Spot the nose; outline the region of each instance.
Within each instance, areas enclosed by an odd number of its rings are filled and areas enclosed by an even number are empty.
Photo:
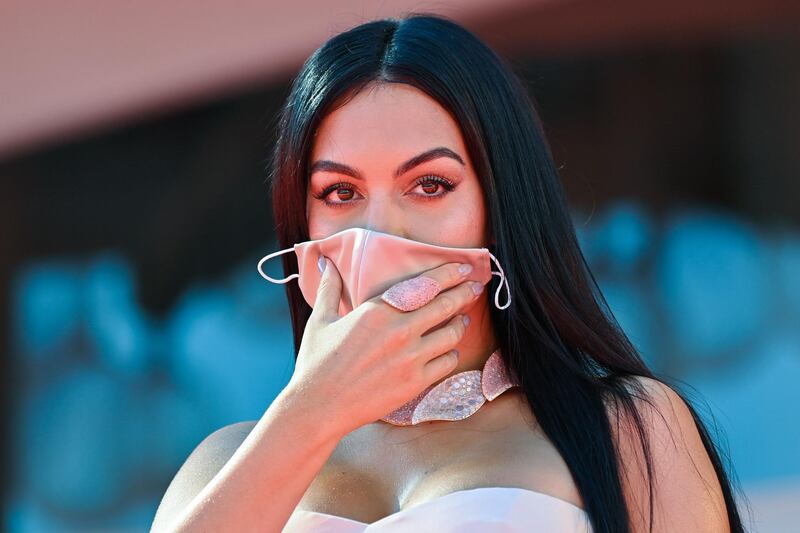
[[[408,239],[406,219],[408,215],[401,207],[396,205],[388,198],[376,198],[374,197],[369,200],[369,204],[363,213],[364,219],[361,226],[363,228],[393,235]]]

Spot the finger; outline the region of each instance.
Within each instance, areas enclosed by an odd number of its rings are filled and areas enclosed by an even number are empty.
[[[437,354],[441,354],[454,347],[461,341],[466,331],[466,327],[463,318],[466,315],[458,314],[441,327],[430,333],[421,337],[417,346],[417,349],[423,358],[429,358]]]
[[[458,361],[457,350],[451,350],[443,354],[432,359],[424,365],[422,370],[423,378],[426,384],[431,384],[445,377],[449,374],[457,367]]]
[[[454,315],[479,298],[484,288],[483,283],[470,280],[467,280],[452,288],[439,294],[427,304],[415,310],[405,313],[404,319],[408,321],[409,328],[413,331],[423,335],[433,327],[449,319]],[[478,292],[473,288],[479,288]]]
[[[445,264],[423,272],[418,276],[423,276],[431,278],[437,282],[441,287],[442,291],[451,288],[469,277],[473,268],[471,264],[467,263],[450,262]],[[460,270],[463,266],[464,270]]]
[[[319,286],[317,292],[315,303],[312,313],[325,323],[333,321],[338,318],[338,309],[341,296],[342,284],[342,280],[337,268],[331,260],[324,256],[319,256],[324,262],[325,267],[322,273]]]
[[[370,299],[375,306],[387,305],[403,312],[409,312],[417,309],[425,305],[439,293],[453,286],[467,278],[473,270],[472,264],[466,263],[450,262],[428,270],[417,275],[397,282],[381,294]]]
[[[438,282],[432,278],[424,275],[418,275],[418,276],[398,282],[393,285],[382,294],[381,299],[392,307],[401,311],[406,312],[418,309],[429,302],[439,294],[442,289]]]

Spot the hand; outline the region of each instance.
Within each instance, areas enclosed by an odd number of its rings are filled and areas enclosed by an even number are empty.
[[[325,258],[326,266],[321,279],[314,306],[304,332],[294,372],[289,385],[302,391],[308,401],[341,421],[343,435],[383,417],[412,399],[428,386],[447,376],[457,367],[457,356],[451,349],[462,339],[466,328],[461,311],[478,298],[471,286],[482,286],[479,282],[466,280],[467,275],[459,272],[459,263],[448,263],[419,274],[435,279],[443,290],[422,307],[406,313],[394,308],[377,296],[367,300],[343,317],[337,315],[342,286],[341,276],[332,261]],[[444,322],[443,326],[431,331],[436,326]]]

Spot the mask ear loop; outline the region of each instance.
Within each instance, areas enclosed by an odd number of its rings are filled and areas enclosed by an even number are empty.
[[[495,293],[495,305],[497,308],[502,310],[507,308],[511,304],[511,299],[510,288],[508,284],[507,279],[501,266],[499,262],[495,256],[490,252],[488,252],[491,258],[495,263],[500,271],[490,271],[494,275],[498,275],[501,277],[500,284],[497,289]],[[505,284],[508,297],[506,304],[502,306],[499,305],[499,294],[503,284]]]
[[[276,283],[283,284],[295,278],[299,278],[299,273],[292,274],[284,279],[278,279],[272,278],[267,275],[262,271],[262,264],[271,258],[276,256],[293,250],[293,247],[271,253],[261,259],[258,264],[258,270],[260,275],[269,281]]]

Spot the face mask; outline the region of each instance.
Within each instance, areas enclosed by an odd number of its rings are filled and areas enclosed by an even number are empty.
[[[338,313],[343,316],[365,301],[381,294],[394,284],[449,262],[470,263],[474,269],[464,278],[487,284],[494,274],[501,278],[495,294],[495,306],[499,309],[508,308],[511,300],[510,290],[502,268],[487,248],[463,248],[438,246],[364,228],[349,228],[322,239],[305,241],[286,249],[271,253],[260,260],[258,264],[259,274],[270,282],[283,284],[296,277],[305,300],[313,308],[322,273],[318,269],[317,262],[321,255],[328,257],[335,265],[341,276],[343,284]],[[298,272],[282,279],[271,278],[262,271],[262,264],[271,258],[293,250],[297,254]],[[499,293],[504,283],[508,297],[504,305],[499,305]],[[490,259],[495,261],[499,271],[492,271]]]

